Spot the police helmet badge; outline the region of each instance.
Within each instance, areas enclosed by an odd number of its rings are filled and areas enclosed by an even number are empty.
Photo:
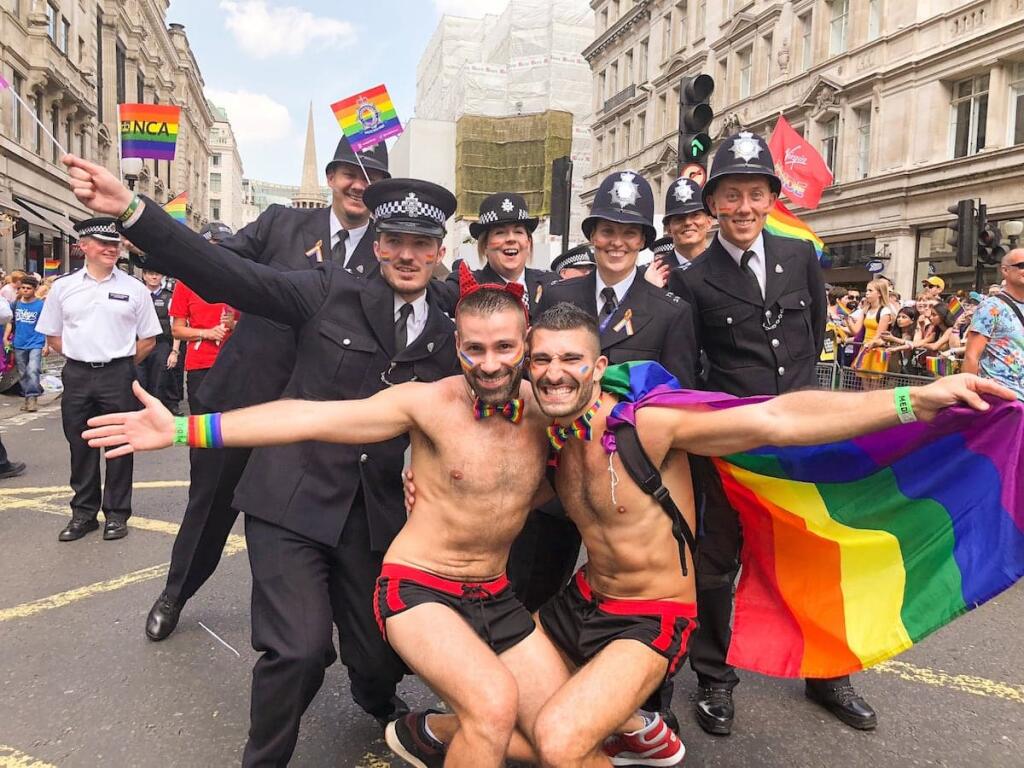
[[[738,134],[730,148],[733,153],[735,159],[749,163],[760,155],[761,151],[761,147],[750,131],[745,131]]]
[[[509,198],[505,198],[501,206],[502,210],[507,213],[511,213],[515,207]]]
[[[410,217],[415,217],[420,216],[421,204],[415,193],[410,192],[404,199],[402,202],[402,210]]]
[[[689,203],[693,198],[694,194],[694,190],[691,185],[686,183],[686,180],[681,179],[676,182],[674,189],[674,198],[680,203]]]
[[[620,210],[630,206],[635,206],[640,196],[640,191],[638,186],[633,180],[636,175],[628,171],[620,174],[619,180],[614,183],[609,193],[613,204],[619,206]]]

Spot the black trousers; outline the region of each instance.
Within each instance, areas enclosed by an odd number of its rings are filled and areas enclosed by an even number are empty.
[[[564,514],[557,500],[542,509],[531,510],[523,529],[512,544],[507,565],[507,575],[519,600],[532,613],[559,592],[573,574],[580,550],[581,538],[574,524]]]
[[[186,351],[184,342],[182,342],[178,357],[177,364],[172,368],[167,370],[164,380],[166,401],[161,398],[168,406],[170,410],[176,411],[184,397],[184,370]]]
[[[190,481],[187,506],[174,542],[168,575],[164,592],[174,601],[184,603],[192,597],[217,568],[226,542],[238,514],[232,503],[235,490],[252,450],[247,448],[226,448],[222,449],[194,449],[190,451]],[[206,406],[194,396],[209,369],[189,372],[189,410],[196,414],[207,412]]]
[[[107,519],[126,520],[131,514],[133,455],[129,455],[106,461],[106,481],[103,485],[101,500],[100,449],[90,448],[81,436],[89,418],[103,414],[138,409],[138,404],[130,390],[136,370],[131,357],[125,357],[98,368],[69,359],[64,367],[62,378],[64,388],[61,400],[61,413],[64,432],[70,448],[71,477],[70,482],[73,492],[71,506],[74,519],[95,519],[101,508]]]
[[[733,586],[738,573],[742,534],[738,515],[729,503],[709,460],[698,459],[690,464],[694,468],[695,482],[703,486],[705,498],[696,564],[697,602],[699,626],[690,641],[690,663],[697,676],[699,685],[733,689],[740,681],[735,669],[726,662],[732,634],[731,623],[733,603]],[[849,676],[820,681],[824,684],[839,684],[849,682]]]
[[[177,402],[171,396],[167,381],[171,378],[171,370],[167,369],[166,362],[171,349],[171,342],[167,340],[158,340],[153,350],[141,363],[136,366],[136,375],[142,387],[148,392],[159,399],[164,406],[171,410],[175,409]]]
[[[246,515],[246,536],[253,579],[252,596],[252,645],[262,653],[253,670],[250,730],[242,765],[249,768],[286,765],[294,751],[302,715],[321,686],[326,668],[337,659],[333,642],[333,625],[338,626],[341,659],[347,667],[353,699],[362,709],[375,716],[389,715],[396,686],[406,672],[405,665],[381,636],[373,610],[373,590],[384,555],[371,551],[368,525],[361,497],[356,498],[337,546],[330,547],[251,516]]]
[[[204,413],[208,411],[205,405],[197,395],[204,380],[211,368],[192,370],[188,371],[186,379],[187,398],[190,414],[194,415]]]

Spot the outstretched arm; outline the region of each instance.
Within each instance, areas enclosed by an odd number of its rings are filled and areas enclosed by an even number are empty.
[[[429,384],[417,382],[397,385],[363,400],[330,401],[281,400],[227,412],[221,415],[220,430],[223,447],[254,447],[313,441],[353,444],[381,442],[403,434],[414,427],[417,403],[429,402]],[[174,445],[175,417],[156,399],[135,382],[132,389],[145,410],[104,415],[89,420],[90,429],[82,434],[90,446],[107,448],[107,458],[114,458],[137,451],[157,450]]]
[[[758,404],[708,411],[672,411],[673,447],[703,456],[720,456],[748,450],[765,445],[814,445],[844,440],[899,425],[893,390],[877,390],[863,393],[808,391],[786,394]],[[944,378],[929,385],[910,389],[911,404],[918,420],[930,421],[943,409],[960,403],[982,412],[991,408],[981,395],[990,395],[1007,400],[1016,399],[1012,391],[990,380],[963,374]]]

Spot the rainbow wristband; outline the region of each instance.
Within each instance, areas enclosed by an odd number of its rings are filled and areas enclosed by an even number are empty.
[[[912,405],[909,387],[898,387],[894,389],[894,399],[897,413],[899,420],[902,424],[912,423],[918,421]]]
[[[221,413],[213,413],[195,416],[183,417],[175,417],[175,426],[174,445],[185,445],[195,448],[222,448],[224,444],[221,429]]]

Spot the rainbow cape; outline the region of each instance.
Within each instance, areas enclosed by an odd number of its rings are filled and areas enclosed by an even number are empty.
[[[776,200],[775,205],[766,218],[764,229],[773,235],[808,241],[812,243],[819,261],[825,269],[832,265],[827,248],[824,243],[806,223],[792,213],[780,200]]]
[[[959,616],[1004,591],[1024,575],[1024,403],[989,400],[993,408],[983,413],[960,407],[943,410],[933,422],[902,425],[850,440],[811,447],[765,447],[712,460],[730,504],[737,510],[743,528],[742,571],[736,594],[733,633],[728,660],[735,666],[775,676],[829,678],[851,673],[891,658]],[[609,367],[601,386],[622,398],[609,417],[610,426],[621,420],[635,422],[635,409],[647,406],[723,409],[764,401],[770,398],[734,398],[723,394],[680,390],[677,381],[655,363],[637,362]],[[615,449],[610,431],[601,437],[607,450]]]
[[[186,224],[187,218],[188,191],[184,191],[163,206],[164,210],[174,219],[182,224]]]
[[[386,139],[401,134],[403,129],[385,85],[381,84],[375,87],[336,102],[330,105],[343,132],[354,152],[358,152],[380,143]]]
[[[148,158],[158,160],[173,160],[175,155],[176,141],[179,129],[180,107],[169,105],[143,104],[119,104],[119,114],[122,157]]]

